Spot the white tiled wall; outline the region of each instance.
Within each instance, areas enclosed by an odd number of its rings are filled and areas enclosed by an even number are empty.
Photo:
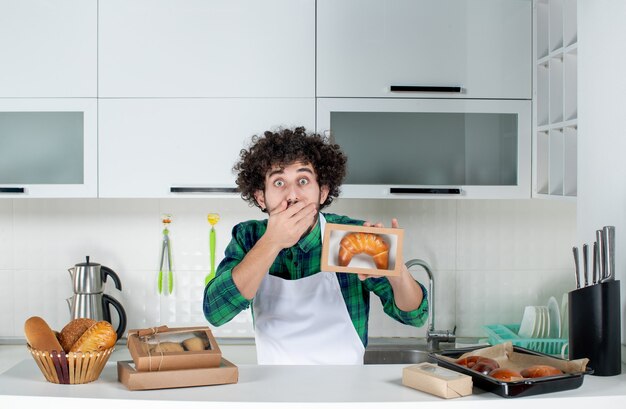
[[[124,304],[128,317],[128,328],[140,328],[165,324],[171,326],[207,325],[202,312],[202,295],[205,276],[209,269],[209,226],[205,215],[215,211],[222,217],[217,225],[217,264],[230,237],[231,227],[239,221],[266,216],[239,199],[28,199],[4,200],[0,204],[0,338],[22,337],[24,320],[32,315],[42,315],[54,329],[62,327],[69,320],[69,310],[65,299],[72,296],[68,268],[90,256],[91,260],[112,268],[122,278],[122,291],[115,290],[110,279],[107,283],[107,292]],[[397,217],[405,232],[404,259],[419,258],[431,264],[436,280],[436,328],[443,329],[457,328],[457,334],[464,336],[482,336],[483,324],[519,322],[525,304],[544,304],[552,294],[558,298],[572,288],[573,276],[570,252],[575,239],[576,207],[572,202],[533,200],[371,200],[339,199],[327,211],[390,225],[391,217]],[[158,295],[156,288],[162,233],[161,214],[166,212],[174,215],[170,230],[173,253],[175,288],[174,295]],[[425,328],[416,329],[403,326],[385,316],[375,295],[371,311],[370,336],[424,336]],[[250,313],[246,311],[226,325],[213,330],[220,337],[253,337]],[[427,286],[426,273],[415,266],[411,272]]]

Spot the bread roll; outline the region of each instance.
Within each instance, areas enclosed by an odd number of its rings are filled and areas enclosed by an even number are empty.
[[[72,346],[69,352],[79,352],[102,351],[113,347],[117,340],[117,336],[116,332],[110,323],[106,321],[98,321],[86,330]]]
[[[64,351],[55,334],[44,319],[38,316],[34,316],[27,319],[24,325],[25,336],[28,343],[33,349],[43,351],[53,351],[62,352]]]
[[[202,351],[207,349],[208,345],[202,338],[198,337],[194,337],[186,339],[182,342],[182,343],[184,347],[187,351]]]
[[[498,363],[494,360],[486,357],[482,357],[476,362],[477,363],[470,368],[473,370],[486,375],[492,371],[500,367]]]
[[[184,352],[185,348],[184,350],[183,345],[177,342],[161,342],[152,348],[151,347],[151,352],[154,353],[177,352]]]
[[[357,232],[355,233],[349,233],[344,236],[340,242],[340,247],[338,257],[339,266],[347,266],[350,262],[353,256],[357,254],[364,253],[372,256],[377,269],[388,270],[389,246],[378,234],[370,233]]]
[[[454,362],[459,365],[464,366],[468,368],[472,368],[481,357],[479,356],[472,355],[462,358],[458,359],[458,360]]]
[[[65,352],[69,352],[74,344],[82,335],[86,331],[97,322],[93,319],[85,318],[78,318],[72,320],[62,329],[60,333],[59,340]]]
[[[519,372],[506,368],[497,368],[488,373],[488,376],[492,377],[496,379],[508,382],[518,380],[523,378]]]
[[[535,378],[542,377],[560,375],[564,373],[562,371],[554,367],[547,365],[534,365],[524,369],[520,372],[523,377],[528,378]]]

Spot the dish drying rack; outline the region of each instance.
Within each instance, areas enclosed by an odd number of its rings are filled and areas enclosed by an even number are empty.
[[[488,340],[489,344],[494,345],[506,342],[510,342],[514,345],[534,351],[561,357],[563,346],[568,343],[568,339],[558,338],[523,338],[518,335],[520,324],[495,324],[493,325],[485,325],[483,327],[488,336]],[[569,352],[566,347],[565,356]]]

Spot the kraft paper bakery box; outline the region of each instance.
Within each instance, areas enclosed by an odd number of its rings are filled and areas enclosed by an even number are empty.
[[[189,369],[169,370],[154,372],[138,371],[132,361],[117,361],[118,380],[130,390],[147,390],[188,387],[229,384],[238,382],[238,367],[222,357],[219,367],[210,368],[201,368]]]
[[[409,387],[434,395],[447,399],[467,396],[472,394],[473,384],[472,377],[444,368],[432,363],[422,363],[403,368],[402,384]]]
[[[396,228],[382,228],[326,223],[323,239],[321,267],[321,271],[354,273],[378,276],[396,276],[400,275],[403,264],[402,254],[404,230]]]
[[[179,369],[206,368],[219,367],[222,357],[222,353],[209,327],[193,327],[171,328],[162,326],[153,328],[129,330],[127,345],[137,371],[155,372]]]

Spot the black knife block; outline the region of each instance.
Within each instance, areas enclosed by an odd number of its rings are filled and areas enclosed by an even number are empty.
[[[621,373],[621,357],[620,284],[618,280],[614,280],[585,287],[569,292],[568,296],[569,320],[569,359],[589,358],[589,367],[594,370],[593,375],[602,376],[613,376]]]

